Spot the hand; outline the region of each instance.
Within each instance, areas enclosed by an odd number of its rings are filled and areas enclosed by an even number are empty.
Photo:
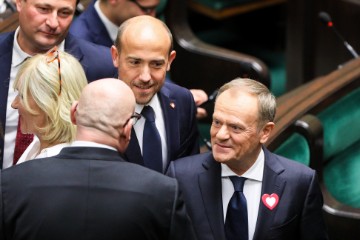
[[[196,106],[200,106],[200,105],[208,100],[208,96],[203,90],[199,89],[190,89],[191,92],[193,96]],[[197,109],[197,113],[196,115],[197,119],[201,119],[206,117],[207,115],[206,109],[198,107]]]

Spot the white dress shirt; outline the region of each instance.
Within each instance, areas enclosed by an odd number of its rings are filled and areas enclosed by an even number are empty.
[[[253,239],[254,234],[257,221],[259,207],[261,199],[261,192],[263,175],[264,167],[264,153],[262,149],[256,161],[251,168],[247,170],[244,174],[238,177],[242,177],[247,178],[244,184],[243,192],[247,201],[248,219],[248,226],[249,240]],[[222,188],[223,211],[224,221],[225,222],[228,204],[234,192],[234,188],[233,184],[228,176],[238,176],[225,164],[221,164]]]
[[[16,164],[17,165],[30,160],[41,158],[49,157],[53,156],[58,155],[62,148],[66,147],[70,145],[69,143],[63,143],[59,144],[46,148],[45,148],[40,151],[40,143],[39,139],[35,136],[34,135],[34,139],[32,142],[24,152]]]
[[[89,141],[75,141],[70,144],[70,147],[91,147],[106,148],[111,150],[118,151],[116,148],[103,144],[93,142]]]
[[[160,135],[162,148],[163,165],[163,169],[165,169],[167,162],[168,158],[167,153],[167,148],[166,133],[164,119],[161,107],[160,102],[157,95],[155,95],[147,105],[151,106],[153,109],[155,113],[155,123]],[[143,117],[142,116],[134,126],[134,128],[139,144],[142,153],[143,149],[143,135],[145,123],[145,118]],[[143,109],[144,105],[142,105],[136,104],[135,108],[135,112],[140,113],[141,113],[142,109]]]

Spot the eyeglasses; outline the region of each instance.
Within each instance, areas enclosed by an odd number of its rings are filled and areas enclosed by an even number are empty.
[[[156,12],[157,5],[155,6],[151,6],[147,7],[143,6],[140,4],[139,4],[137,0],[129,0],[132,2],[136,4],[145,14],[149,15],[152,14],[155,10]]]
[[[128,119],[127,120],[123,126],[126,126],[131,119],[131,124],[134,125],[138,122],[137,121],[141,118],[141,115],[140,114],[135,112],[132,116]]]
[[[62,85],[61,73],[60,62],[59,52],[57,46],[56,46],[51,49],[45,54],[46,56],[46,60],[48,64],[53,62],[54,60],[58,60],[58,68],[59,84],[60,84],[59,91],[58,95],[60,96],[61,95]]]

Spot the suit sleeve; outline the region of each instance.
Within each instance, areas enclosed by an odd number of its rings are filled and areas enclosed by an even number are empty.
[[[324,239],[328,239],[325,223],[323,218],[323,214],[322,210],[323,202],[322,192],[321,192],[317,177],[315,172],[314,172],[305,201],[304,205],[304,209],[302,213],[301,230],[301,239],[306,240],[315,239],[319,240]]]
[[[184,121],[188,121],[187,126],[188,126],[187,131],[187,133],[183,135],[187,138],[183,140],[180,148],[181,149],[177,157],[177,159],[200,153],[199,137],[199,133],[198,128],[196,116],[197,107],[196,106],[192,95],[190,91],[188,89],[187,92],[187,97],[188,101],[186,102],[188,106],[187,113],[189,114],[184,114],[185,118],[181,120]]]
[[[178,183],[176,182],[175,187],[173,207],[171,217],[171,222],[170,231],[168,239],[171,240],[196,240],[195,232],[189,217],[188,216],[186,209],[185,204],[183,200],[181,192],[180,192]]]

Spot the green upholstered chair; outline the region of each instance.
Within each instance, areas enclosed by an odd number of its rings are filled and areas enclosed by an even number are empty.
[[[317,171],[320,179],[322,175],[322,163],[321,161],[322,157],[323,129],[321,124],[319,120],[315,115],[307,114],[302,117],[294,122],[287,130],[282,133],[288,135],[279,146],[275,148],[274,153],[287,158],[294,160],[310,167]]]
[[[295,132],[278,147],[274,152],[275,153],[282,156],[296,161],[308,166],[310,165],[310,148],[308,143],[306,139],[303,135],[300,134]]]
[[[345,205],[360,209],[360,106],[360,87],[336,102],[318,114],[318,116],[323,125],[324,131],[324,159],[324,183],[327,189],[334,198]]]
[[[355,89],[326,108],[317,115],[322,123],[324,131],[323,166],[322,190],[324,198],[324,213],[331,239],[339,239],[344,240],[356,239],[360,232],[360,135],[360,87]]]

